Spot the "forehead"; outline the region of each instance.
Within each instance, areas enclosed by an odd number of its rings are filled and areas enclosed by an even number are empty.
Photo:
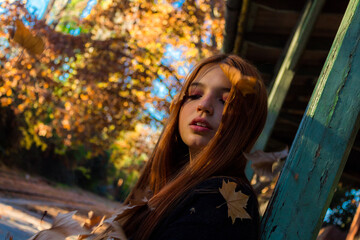
[[[202,86],[218,88],[231,88],[231,84],[229,80],[225,75],[218,64],[205,67],[207,66],[204,66],[204,68],[200,70],[198,74],[190,86]]]

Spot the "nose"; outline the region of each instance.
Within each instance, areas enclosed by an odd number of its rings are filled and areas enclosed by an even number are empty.
[[[210,98],[208,97],[206,97],[201,100],[203,101],[200,101],[197,107],[197,111],[201,112],[205,112],[211,115],[212,115],[214,111],[213,104]]]

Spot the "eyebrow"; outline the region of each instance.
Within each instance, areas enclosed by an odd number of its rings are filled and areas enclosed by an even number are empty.
[[[198,82],[195,82],[191,83],[191,84],[189,88],[196,87],[204,87],[204,84]],[[219,88],[215,88],[217,89],[224,92],[230,92],[231,89],[230,88],[222,87],[217,87]]]

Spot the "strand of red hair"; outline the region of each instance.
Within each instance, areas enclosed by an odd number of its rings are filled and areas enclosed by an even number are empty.
[[[130,211],[120,220],[127,235],[135,240],[147,240],[157,225],[170,210],[174,208],[183,196],[194,187],[203,181],[214,176],[229,176],[237,179],[239,183],[252,189],[250,184],[245,175],[246,159],[243,154],[249,152],[263,129],[267,114],[267,96],[266,89],[256,68],[238,56],[221,54],[208,58],[199,63],[188,76],[184,86],[176,99],[172,103],[170,115],[158,142],[137,183],[124,204],[131,204],[137,191],[146,191],[149,187],[153,196],[149,199],[148,204]],[[236,83],[232,85],[228,100],[224,108],[224,113],[218,131],[206,147],[190,162],[188,148],[182,141],[178,132],[178,125],[179,113],[190,84],[195,80],[201,70],[205,69],[211,65],[221,63],[227,64],[236,68],[244,75],[256,78],[255,93],[243,96],[240,86]]]

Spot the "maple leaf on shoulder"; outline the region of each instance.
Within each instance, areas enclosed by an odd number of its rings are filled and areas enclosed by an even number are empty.
[[[251,217],[245,210],[249,197],[241,192],[239,189],[239,191],[235,191],[237,184],[234,182],[228,181],[230,182],[226,182],[223,179],[222,186],[219,190],[222,195],[226,201],[228,208],[228,217],[231,217],[232,221],[232,225],[233,223],[234,225],[236,218],[245,219],[251,219]],[[216,208],[223,206],[221,205]]]

